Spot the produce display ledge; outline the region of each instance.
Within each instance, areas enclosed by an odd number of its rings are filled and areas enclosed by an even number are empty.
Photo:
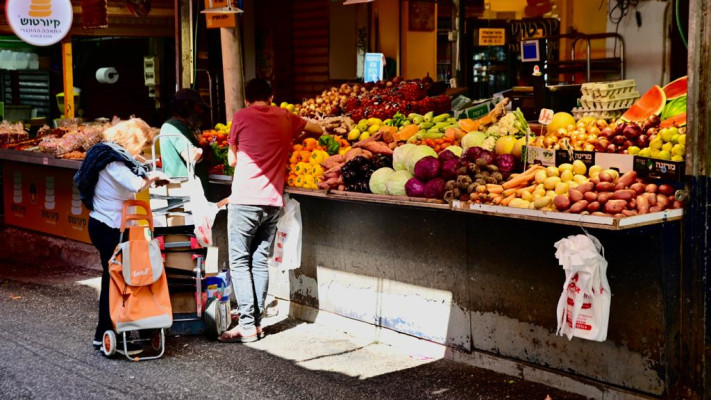
[[[615,230],[623,230],[681,220],[683,216],[683,209],[672,209],[660,212],[623,218],[618,218],[524,209],[511,207],[469,203],[455,200],[451,205],[438,200],[413,198],[340,191],[332,191],[291,188],[286,188],[286,192],[291,194],[330,199],[365,202],[436,209],[526,220],[567,225],[579,226],[596,229]],[[212,175],[210,182],[229,184],[231,179],[221,180]]]
[[[19,162],[56,167],[72,169],[78,170],[82,161],[80,160],[71,160],[57,159],[54,155],[40,152],[0,149],[0,160],[14,161]]]

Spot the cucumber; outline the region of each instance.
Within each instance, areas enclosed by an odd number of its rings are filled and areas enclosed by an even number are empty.
[[[421,129],[425,129],[425,130],[430,128],[434,126],[435,125],[431,122],[423,122],[419,124],[419,126]]]
[[[437,116],[432,119],[432,122],[437,123],[443,122],[447,120],[450,117],[448,113],[444,113]]]
[[[435,124],[434,127],[441,130],[446,128],[450,126],[450,123],[448,122],[439,122]]]
[[[427,131],[423,136],[423,138],[428,139],[439,139],[443,137],[444,137],[444,133],[440,132],[433,132]]]

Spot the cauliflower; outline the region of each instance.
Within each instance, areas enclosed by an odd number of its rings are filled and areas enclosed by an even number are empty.
[[[496,145],[496,142],[498,137],[493,135],[486,138],[481,145],[482,149],[493,151]]]
[[[517,134],[522,130],[521,124],[514,113],[508,113],[496,123],[488,128],[486,133],[489,135],[504,136]]]

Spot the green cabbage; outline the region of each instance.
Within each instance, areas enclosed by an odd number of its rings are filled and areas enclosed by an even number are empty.
[[[385,167],[377,170],[371,175],[369,182],[369,187],[371,192],[375,194],[388,194],[387,183],[391,175],[395,173],[393,169]]]
[[[487,137],[486,133],[479,131],[474,131],[466,134],[461,140],[461,144],[464,150],[465,150],[471,147],[481,147],[482,144]]]
[[[450,146],[446,148],[446,149],[450,151],[458,157],[462,157],[461,156],[463,152],[463,148],[459,146]]]
[[[399,170],[391,174],[387,182],[387,190],[390,195],[401,196],[406,196],[405,184],[414,176],[411,173],[405,170]]]
[[[395,170],[406,170],[405,161],[407,156],[410,151],[418,146],[414,144],[405,144],[398,147],[394,150],[393,157],[393,166]]]
[[[408,152],[405,161],[405,166],[407,170],[410,174],[414,174],[414,168],[416,163],[421,159],[428,156],[432,156],[437,158],[437,153],[431,147],[424,145],[420,145]]]

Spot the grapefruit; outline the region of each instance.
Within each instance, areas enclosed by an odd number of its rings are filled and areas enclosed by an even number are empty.
[[[621,120],[628,122],[635,122],[645,120],[652,115],[659,115],[664,109],[666,102],[666,97],[663,89],[659,86],[655,85],[641,97],[622,115]]]
[[[575,119],[571,114],[564,112],[559,112],[554,114],[550,123],[547,128],[549,132],[555,132],[561,128],[565,128],[569,125],[575,125],[576,123]]]
[[[665,94],[668,101],[675,99],[679,97],[687,94],[687,76],[684,76],[675,80],[664,86],[663,90]]]
[[[495,152],[497,155],[508,154],[512,154],[512,153],[517,142],[517,139],[513,136],[508,135],[506,136],[501,136],[497,141],[495,147]]]

